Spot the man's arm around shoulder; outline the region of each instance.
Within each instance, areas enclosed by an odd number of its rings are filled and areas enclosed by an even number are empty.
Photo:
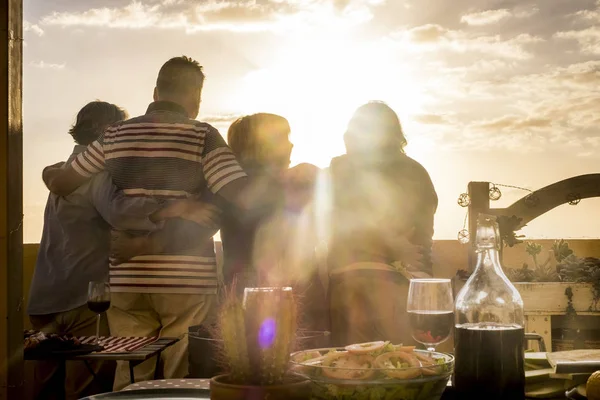
[[[51,192],[60,196],[65,196],[70,194],[85,182],[92,176],[104,170],[105,166],[105,161],[103,147],[100,138],[89,145],[86,150],[80,153],[67,165],[57,166],[61,163],[47,167],[43,170],[42,177],[46,185]]]
[[[76,172],[70,164],[61,168],[62,167],[56,165],[49,166],[43,169],[42,178],[49,191],[59,196],[66,196],[70,194],[90,178],[85,177]]]

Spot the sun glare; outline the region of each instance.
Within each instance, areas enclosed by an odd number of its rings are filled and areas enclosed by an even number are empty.
[[[397,111],[402,120],[407,120],[408,116],[419,111],[423,98],[417,82],[411,77],[409,64],[399,68],[392,60],[394,56],[377,44],[367,43],[351,39],[324,35],[311,41],[303,38],[280,50],[277,61],[270,65],[247,74],[236,96],[237,102],[236,106],[242,113],[267,112],[279,113],[289,119],[292,129],[292,140],[295,146],[292,158],[293,163],[310,162],[322,167],[327,166],[331,158],[344,152],[342,137],[347,123],[355,108],[369,100],[383,100]]]

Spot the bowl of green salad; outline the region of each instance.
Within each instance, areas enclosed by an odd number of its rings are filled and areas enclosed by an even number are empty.
[[[300,351],[291,355],[291,369],[293,373],[303,376],[311,381],[312,399],[329,400],[439,400],[443,393],[453,372],[455,358],[449,354],[419,350],[411,346],[395,345],[389,342],[379,341],[349,345],[344,348],[325,348]]]

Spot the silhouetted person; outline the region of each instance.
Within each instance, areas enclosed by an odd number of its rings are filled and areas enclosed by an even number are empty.
[[[94,142],[65,169],[45,171],[45,181],[51,190],[61,194],[67,193],[94,175],[105,170],[109,172],[115,184],[129,196],[157,198],[164,203],[192,196],[198,197],[225,192],[231,183],[246,176],[218,131],[208,124],[196,121],[204,79],[202,68],[197,62],[187,57],[177,57],[169,60],[160,69],[154,91],[154,102],[150,104],[145,114],[111,126],[99,140]],[[117,336],[164,336],[177,337],[182,339],[163,353],[164,376],[168,378],[187,376],[187,331],[189,326],[200,324],[213,314],[217,287],[216,263],[213,240],[198,238],[195,246],[185,251],[166,248],[111,267],[112,309],[108,312],[111,334]],[[114,387],[118,391],[128,384],[130,379],[127,362],[119,362]],[[137,380],[153,379],[155,360],[150,360],[136,367],[135,374]]]
[[[344,138],[347,154],[332,160],[329,172],[331,188],[331,237],[329,243],[329,256],[332,339],[336,345],[382,340],[404,343],[412,342],[406,309],[407,292],[409,283],[407,277],[424,277],[432,275],[431,254],[434,216],[437,206],[437,196],[429,175],[423,167],[403,152],[407,142],[396,113],[384,103],[372,102],[358,108],[349,123]]]
[[[325,302],[325,291],[319,278],[315,250],[317,238],[311,204],[313,197],[318,169],[310,164],[301,164],[289,170],[292,145],[289,139],[290,129],[288,121],[279,115],[264,113],[243,116],[232,124],[228,131],[228,142],[240,163],[249,176],[261,176],[271,181],[278,197],[270,206],[255,210],[254,215],[237,215],[242,211],[230,206],[224,209],[221,236],[223,244],[224,262],[223,271],[225,284],[236,281],[239,294],[248,286],[291,286],[299,299],[302,318],[300,325],[301,329],[324,330],[328,328],[328,314]]]
[[[221,238],[223,243],[224,263],[223,270],[224,282],[229,285],[237,278],[238,290],[242,293],[245,286],[257,286],[264,279],[259,278],[255,263],[255,237],[257,229],[279,208],[285,206],[283,179],[289,167],[291,153],[293,145],[289,140],[290,128],[288,121],[282,117],[274,114],[260,113],[242,117],[233,122],[228,131],[228,142],[242,167],[250,176],[260,176],[269,181],[274,188],[277,199],[267,207],[253,211],[253,215],[239,215],[246,212],[234,206],[226,206],[221,231]]]
[[[87,308],[87,291],[89,281],[108,281],[108,272],[111,225],[120,229],[154,229],[155,225],[146,217],[160,206],[152,199],[127,197],[118,191],[107,173],[100,173],[65,198],[50,193],[45,209],[43,232],[31,286],[27,312],[34,329],[47,333],[70,334],[77,336],[94,336],[96,332],[96,314]],[[54,362],[35,362],[35,380],[38,398],[61,398],[60,393],[66,384],[66,398],[74,399],[112,390],[115,363],[89,362],[98,376],[97,380],[78,362],[67,362],[66,383],[57,379],[58,364]],[[86,150],[87,145],[96,140],[106,127],[126,118],[126,112],[114,104],[98,101],[94,101],[82,108],[69,132],[77,144],[67,163]],[[102,316],[100,335],[109,336],[107,319]]]

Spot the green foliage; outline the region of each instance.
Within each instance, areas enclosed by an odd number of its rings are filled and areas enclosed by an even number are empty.
[[[532,257],[534,268],[530,268],[528,264],[524,263],[521,268],[516,269],[506,268],[506,275],[513,282],[558,282],[591,283],[593,299],[588,311],[598,311],[598,305],[600,301],[600,259],[593,257],[578,258],[565,240],[561,239],[554,242],[549,253],[549,257],[543,262],[538,262],[538,256],[542,253],[543,249],[541,245],[530,242],[526,243],[526,252]],[[567,308],[567,315],[575,315],[575,310],[572,304],[572,290],[570,286],[565,293],[569,300]],[[465,281],[466,277],[465,271],[459,270],[456,274]]]
[[[526,252],[534,258],[541,253],[542,249],[542,245],[534,243],[535,242],[527,242],[526,245]]]
[[[590,311],[596,311],[600,300],[600,259],[592,257],[578,258],[573,254],[571,254],[564,258],[557,268],[561,281],[565,282],[588,283],[592,283],[593,302],[590,306]]]
[[[557,268],[558,274],[561,281],[565,282],[588,283],[592,283],[592,289],[593,301],[589,308],[589,311],[597,311],[600,298],[600,259],[593,257],[578,258],[563,239],[554,243],[553,250],[556,259],[558,263]],[[573,308],[570,302],[567,312],[570,312],[569,307]]]
[[[555,253],[550,251],[546,260],[542,262],[538,261],[538,256],[542,253],[543,249],[541,245],[531,242],[526,242],[526,251],[532,258],[534,268],[529,268],[528,264],[524,263],[521,269],[507,269],[506,273],[510,280],[514,282],[555,282],[559,280],[555,260]]]
[[[251,371],[247,348],[245,323],[243,307],[241,303],[232,292],[227,298],[222,306],[219,316],[219,333],[223,341],[223,354],[233,382],[244,382],[248,380],[251,374]]]
[[[522,267],[519,269],[512,269],[510,268],[506,269],[506,274],[509,279],[513,282],[533,282],[535,279],[535,274],[533,270],[529,268],[527,263],[523,263]]]
[[[516,235],[515,230],[518,230],[522,228],[521,224],[522,218],[517,217],[513,215],[509,217],[505,216],[498,216],[497,219],[500,235],[505,245],[509,247],[513,247],[514,245],[519,244],[523,242],[524,235]]]
[[[552,249],[554,253],[555,258],[558,263],[562,262],[564,259],[573,254],[573,250],[570,249],[568,243],[563,240],[565,239],[561,239],[559,240],[554,242]]]

